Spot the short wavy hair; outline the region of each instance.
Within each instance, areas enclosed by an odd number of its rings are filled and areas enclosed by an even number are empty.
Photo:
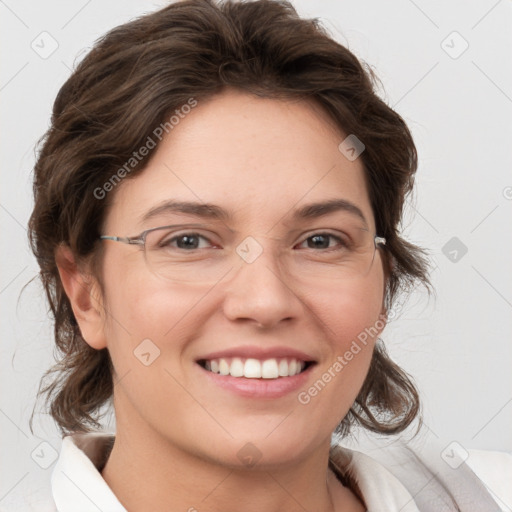
[[[54,320],[54,332],[58,362],[44,374],[38,391],[62,433],[85,432],[101,427],[101,408],[111,403],[113,392],[113,368],[108,349],[97,350],[90,347],[83,338],[62,285],[55,260],[55,250],[61,243],[69,247],[78,261],[102,258],[98,240],[114,191],[103,201],[95,194],[163,122],[192,97],[199,101],[211,98],[229,86],[264,98],[313,100],[324,109],[343,132],[356,135],[366,145],[361,157],[377,232],[387,240],[383,255],[387,270],[385,305],[390,310],[399,293],[409,291],[420,282],[430,289],[426,251],[400,237],[399,231],[406,197],[412,191],[418,155],[410,132],[403,119],[377,96],[377,79],[369,67],[362,64],[348,49],[334,40],[316,19],[301,19],[290,2],[275,0],[238,1],[183,0],[115,28],[99,39],[60,89],[54,104],[50,127],[39,142],[34,173],[34,207],[29,223],[29,241],[39,264],[41,278]],[[351,408],[336,430],[345,435],[355,423],[375,432],[390,434],[400,432],[421,416],[419,396],[412,379],[389,358],[382,344],[377,343],[365,382]],[[125,180],[141,173],[155,152],[150,152]]]

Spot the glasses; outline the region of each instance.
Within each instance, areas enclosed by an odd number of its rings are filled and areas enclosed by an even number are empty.
[[[219,234],[204,228],[200,229],[179,225],[150,228],[137,236],[125,237],[100,235],[101,240],[108,240],[138,246],[143,250],[147,266],[152,273],[165,279],[175,282],[201,284],[212,284],[217,282],[233,268],[242,264],[252,265],[263,254],[263,246],[254,238],[249,236],[236,245],[231,240],[223,243]],[[374,262],[376,250],[386,244],[385,238],[371,234],[370,231],[355,222],[348,222],[343,225],[336,224],[336,230],[317,230],[306,234],[291,248],[279,247],[277,265],[283,275],[289,276],[295,282],[321,284],[362,277],[368,274]],[[282,239],[271,238],[281,242]]]

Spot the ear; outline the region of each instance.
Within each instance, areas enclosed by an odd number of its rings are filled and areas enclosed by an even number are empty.
[[[60,278],[78,324],[83,338],[93,348],[99,350],[107,346],[104,330],[105,311],[100,287],[96,278],[78,265],[72,252],[68,246],[60,245],[55,252],[55,259],[60,274]]]
[[[383,264],[384,272],[384,286],[382,304],[381,310],[379,316],[380,320],[385,323],[382,331],[387,324],[389,312],[386,303],[386,297],[388,284],[392,274],[396,266],[395,258],[391,254],[387,254],[384,260],[384,266]]]

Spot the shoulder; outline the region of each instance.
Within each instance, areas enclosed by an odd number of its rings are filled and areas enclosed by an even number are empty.
[[[466,463],[474,473],[486,487],[502,510],[512,510],[512,453],[506,452],[469,449]]]
[[[465,449],[460,444],[421,439],[407,442],[400,439],[374,439],[370,442],[357,443],[340,441],[332,445],[331,460],[336,460],[347,477],[351,477],[359,488],[368,508],[373,511],[394,509],[378,504],[383,495],[391,503],[404,511],[437,512],[456,510],[467,510],[483,512],[510,511],[512,504],[512,454],[504,452]]]

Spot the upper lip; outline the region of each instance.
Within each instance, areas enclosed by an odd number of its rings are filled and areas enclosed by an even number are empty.
[[[272,347],[250,346],[239,346],[209,353],[197,359],[197,361],[211,360],[215,359],[239,357],[245,359],[251,358],[254,359],[263,360],[275,358],[286,358],[309,362],[314,362],[315,360],[312,356],[306,353],[289,347],[281,346]]]

